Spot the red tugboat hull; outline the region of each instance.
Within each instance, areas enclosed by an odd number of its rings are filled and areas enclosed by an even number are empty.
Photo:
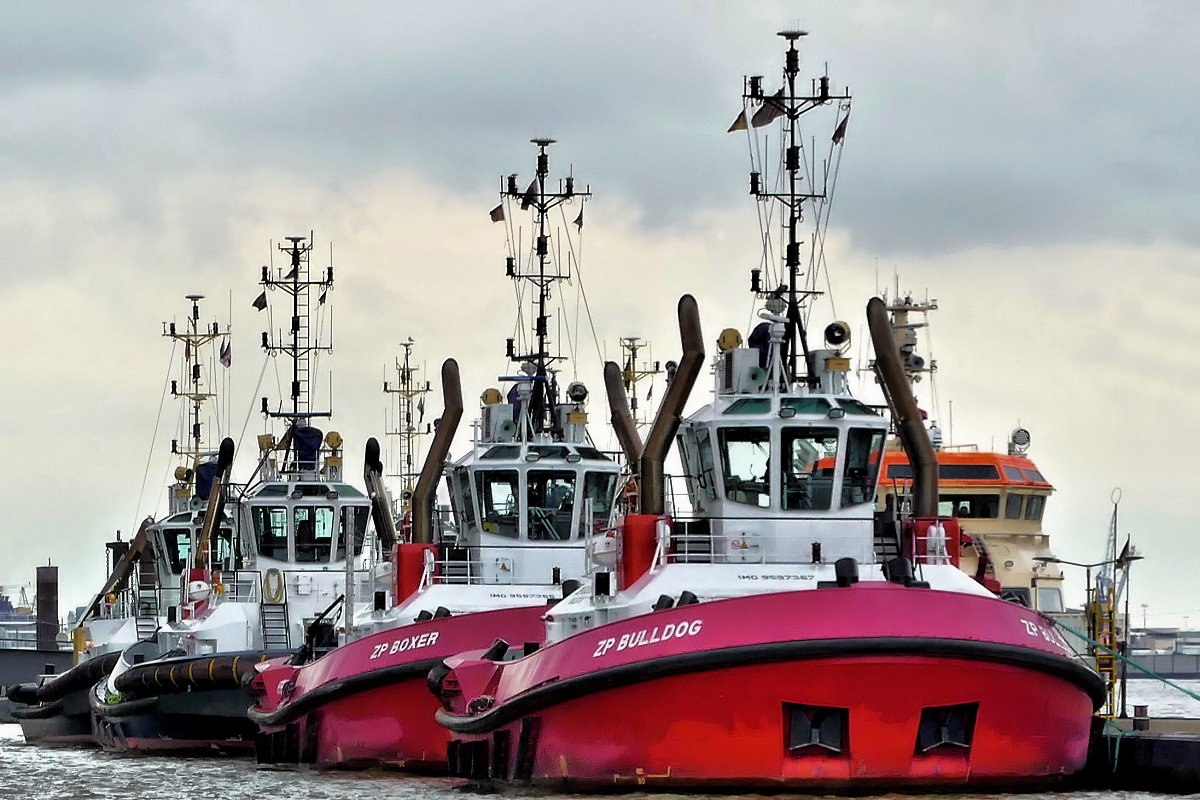
[[[565,640],[524,659],[506,664],[456,659],[443,688],[455,710],[439,712],[439,720],[456,732],[451,752],[453,774],[474,779],[515,779],[569,789],[694,788],[843,791],[912,789],[1013,788],[1054,783],[1082,769],[1086,757],[1092,711],[1103,693],[1099,677],[1068,657],[1050,625],[1033,611],[997,600],[901,586],[859,584],[853,587],[746,597],[692,605],[607,625]],[[465,693],[453,698],[455,684]]]
[[[544,605],[493,610],[433,619],[382,631],[343,646],[306,665],[296,667],[279,662],[267,666],[254,680],[254,692],[261,694],[248,716],[260,726],[255,749],[259,763],[296,763],[328,768],[383,767],[445,773],[449,733],[436,722],[437,701],[428,689],[427,673],[447,656],[492,644],[497,637],[516,644],[544,641]]]

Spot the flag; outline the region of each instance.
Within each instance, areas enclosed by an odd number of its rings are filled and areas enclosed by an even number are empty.
[[[762,127],[771,123],[780,116],[784,114],[783,95],[784,90],[781,88],[778,92],[771,96],[764,99],[762,107],[756,111],[751,119],[751,125],[757,128]]]
[[[1128,535],[1126,542],[1120,554],[1116,559],[1116,563],[1119,567],[1130,560],[1131,552],[1131,540]]]
[[[320,294],[318,300],[318,304],[321,305],[325,304],[327,297],[327,289]]]
[[[267,305],[267,298],[265,290],[254,300],[252,304],[256,309],[260,311],[265,309]]]
[[[421,396],[418,401],[417,407],[419,414],[419,424],[423,422],[424,415],[425,411],[424,398],[425,397]]]
[[[294,266],[292,268],[286,276],[284,276],[283,280],[292,280],[296,276],[298,267]]]
[[[497,222],[504,221],[505,218],[503,206],[503,202],[490,211],[490,218],[492,222]]]
[[[581,231],[584,223],[584,214],[582,206],[577,217],[574,221],[574,223],[577,227],[579,231]]]
[[[649,401],[652,399],[653,391],[654,387],[653,383],[652,383],[647,393],[646,400]]]
[[[743,110],[728,129],[726,133],[731,133],[737,131],[747,130],[748,126],[747,123],[745,110]]]
[[[841,143],[844,138],[849,117],[849,113],[848,113],[837,126],[832,137],[832,141],[836,144]]]
[[[232,359],[231,344],[227,339],[222,346],[220,354],[220,362],[223,367],[227,368],[231,367]]]
[[[537,199],[537,190],[538,186],[536,178],[531,183],[522,197],[521,204],[521,211],[527,210],[530,205]]]

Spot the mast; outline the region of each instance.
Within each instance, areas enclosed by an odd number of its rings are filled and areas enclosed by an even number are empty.
[[[554,437],[561,437],[562,431],[555,409],[557,402],[557,387],[552,366],[556,362],[565,360],[564,356],[551,354],[548,347],[549,339],[547,302],[556,283],[571,278],[570,262],[573,257],[570,246],[566,255],[568,263],[563,265],[561,248],[552,252],[547,215],[554,209],[580,198],[581,210],[574,223],[581,231],[583,223],[582,202],[591,197],[590,190],[575,192],[573,174],[561,179],[557,191],[547,190],[549,160],[547,149],[556,140],[542,138],[530,140],[538,149],[535,178],[524,192],[519,191],[516,174],[510,175],[501,193],[501,205],[493,214],[493,220],[503,220],[504,200],[519,201],[521,211],[532,209],[536,235],[531,256],[523,263],[510,235],[506,272],[515,282],[528,281],[536,293],[532,305],[537,310],[531,327],[530,348],[519,353],[517,344],[511,337],[507,342],[507,356],[511,362],[521,363],[533,377],[529,413],[534,435],[550,432]]]
[[[639,351],[644,349],[649,350],[649,343],[636,337],[624,337],[619,340],[624,357],[624,365],[622,377],[624,388],[629,397],[630,411],[635,427],[643,427],[651,422],[648,417],[638,418],[639,403],[637,388],[638,382],[661,373],[659,361],[638,361]],[[646,399],[650,400],[649,392]],[[668,367],[672,366],[670,361]]]
[[[223,330],[216,320],[210,325],[202,325],[200,321],[199,301],[205,296],[198,294],[190,294],[185,297],[192,303],[191,314],[180,331],[175,322],[164,323],[163,337],[185,344],[180,377],[171,381],[171,392],[173,396],[183,400],[190,405],[188,412],[189,430],[185,431],[184,441],[182,446],[177,438],[172,440],[172,452],[189,460],[192,467],[203,453],[202,440],[202,412],[205,402],[216,396],[205,383],[202,350],[216,339],[229,336],[228,325]]]
[[[397,407],[392,426],[385,429],[387,435],[396,437],[397,443],[396,456],[399,472],[388,473],[390,477],[400,477],[404,483],[402,493],[404,509],[408,508],[419,472],[417,462],[420,436],[431,433],[431,425],[424,422],[424,395],[431,391],[430,382],[416,378],[420,368],[411,364],[411,350],[415,342],[411,337],[400,344],[404,349],[403,361],[397,359],[395,365],[399,386],[390,386],[386,380],[382,388],[386,395],[396,395]],[[413,418],[419,416],[415,423]]]
[[[287,237],[287,244],[279,244],[278,249],[289,256],[288,271],[279,270],[273,275],[270,267],[264,265],[260,282],[265,291],[281,290],[291,298],[290,328],[287,332],[262,333],[262,348],[272,357],[283,355],[291,360],[290,411],[270,409],[268,397],[262,397],[262,412],[266,417],[286,419],[290,428],[308,427],[314,417],[331,417],[330,410],[314,410],[312,400],[312,381],[313,355],[321,351],[332,353],[332,341],[322,341],[320,328],[313,330],[312,319],[314,315],[311,294],[314,289],[321,290],[315,305],[319,308],[325,305],[328,292],[333,286],[333,267],[331,263],[316,279],[310,275],[310,257],[313,246],[311,231],[309,237],[297,236]]]
[[[751,270],[751,289],[757,298],[765,300],[769,312],[786,317],[784,370],[789,384],[803,377],[810,388],[816,388],[819,378],[808,362],[810,353],[806,328],[806,306],[810,298],[821,294],[816,287],[817,272],[823,263],[823,237],[828,218],[827,207],[832,197],[851,98],[848,92],[832,95],[827,74],[814,81],[810,94],[800,93],[797,88],[799,69],[798,40],[808,35],[805,31],[791,30],[777,34],[787,41],[782,87],[769,97],[763,91],[762,76],[747,76],[743,91],[744,112],[729,130],[746,130],[751,139],[750,194],[760,201],[759,217],[764,246],[762,266]],[[838,119],[827,155],[818,166],[815,139],[806,148],[800,123],[801,117],[821,107],[835,105]],[[774,189],[767,186],[770,151],[766,135],[762,144],[755,141],[756,131],[777,119],[781,119],[779,162],[784,173]],[[773,203],[779,207],[782,233],[782,256],[778,275],[772,267],[771,227],[774,216]],[[802,226],[807,222],[814,226],[807,241],[803,238]],[[808,244],[808,263],[802,260],[802,245]],[[763,282],[763,265],[767,272],[767,284]],[[806,203],[810,212],[806,219]]]

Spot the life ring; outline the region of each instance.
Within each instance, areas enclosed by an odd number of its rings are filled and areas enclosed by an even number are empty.
[[[275,604],[283,602],[286,595],[285,581],[282,572],[276,568],[270,568],[265,572],[263,580],[262,589],[263,598],[265,602]]]

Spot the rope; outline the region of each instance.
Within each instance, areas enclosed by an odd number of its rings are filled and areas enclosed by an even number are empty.
[[[1101,649],[1120,660],[1167,685],[1176,689],[1195,700],[1200,701],[1200,695],[1172,681],[1148,668],[1129,659],[1115,651],[1057,620],[1052,620],[1054,624],[1088,643]]]
[[[254,412],[254,406],[252,401],[250,406],[237,442],[237,450],[240,451],[244,437],[250,418]],[[252,398],[257,397],[268,363],[272,360],[269,354],[265,354],[262,368],[252,396]]]
[[[171,353],[168,362],[168,368],[161,395],[151,444],[146,463],[137,503],[135,507],[134,523],[130,530],[137,530],[137,519],[140,513],[140,507],[143,500],[145,487],[157,437],[157,433],[161,419],[161,413],[165,402],[167,386],[169,385],[171,370],[174,365],[174,356],[177,345],[177,340],[173,340]]]

